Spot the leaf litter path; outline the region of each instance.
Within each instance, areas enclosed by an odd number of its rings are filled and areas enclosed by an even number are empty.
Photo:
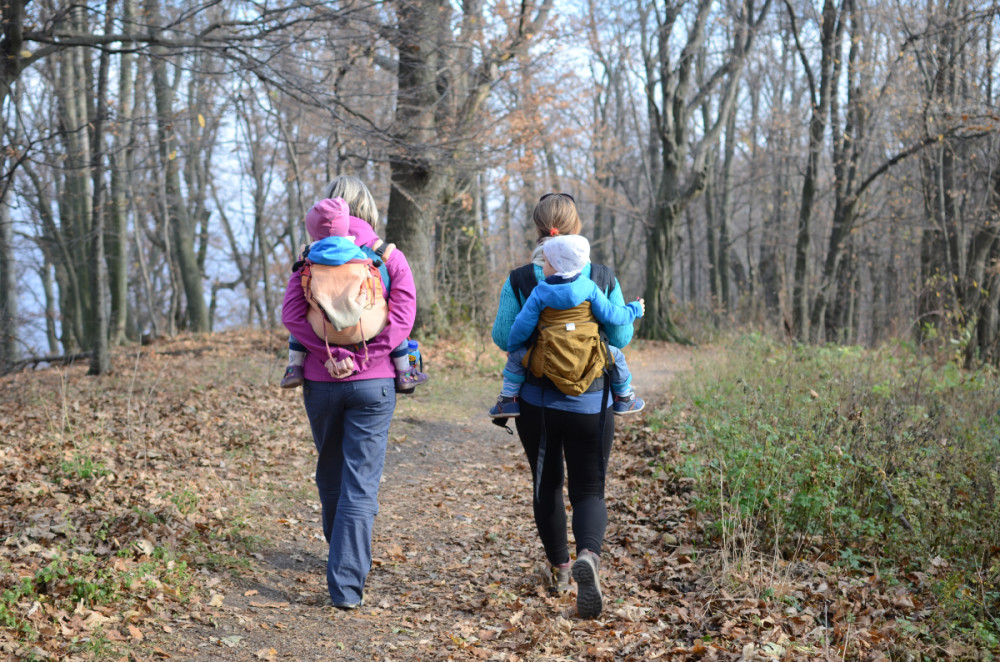
[[[489,347],[438,342],[426,347],[433,379],[414,396],[400,398],[392,428],[373,546],[375,558],[363,608],[345,613],[326,606],[325,552],[313,479],[314,452],[299,393],[277,389],[284,339],[278,334],[231,332],[163,341],[116,357],[116,373],[91,379],[82,365],[19,373],[0,381],[0,658],[51,660],[501,660],[718,660],[722,661],[988,659],[947,640],[928,579],[949,572],[944,561],[900,577],[863,564],[854,569],[833,565],[838,547],[809,539],[793,560],[759,547],[757,523],[736,521],[735,535],[722,536],[698,504],[694,483],[681,469],[694,449],[683,430],[704,422],[674,404],[671,381],[679,372],[725,360],[725,353],[638,342],[626,351],[650,413],[619,420],[608,480],[609,525],[601,564],[606,609],[598,621],[576,619],[573,597],[549,598],[536,580],[544,559],[531,520],[529,471],[515,438],[489,423],[485,413],[499,389],[499,353]]]
[[[255,556],[251,571],[236,576],[218,575],[209,580],[212,598],[197,618],[178,621],[148,641],[172,659],[399,660],[462,659],[521,660],[647,658],[650,650],[665,649],[663,639],[646,617],[660,596],[633,581],[643,554],[627,546],[650,543],[658,554],[670,554],[658,532],[646,530],[648,540],[637,541],[618,521],[620,512],[635,511],[635,485],[623,485],[618,476],[609,480],[610,523],[604,573],[605,618],[600,621],[577,620],[573,595],[555,600],[542,592],[537,578],[544,559],[530,515],[530,472],[515,437],[490,424],[485,412],[500,388],[498,375],[476,375],[452,362],[440,361],[430,367],[433,380],[415,396],[399,398],[387,456],[374,539],[374,562],[362,608],[348,613],[326,607],[325,550],[312,474],[314,454],[302,410],[302,427],[290,432],[284,462],[269,466],[272,495],[261,504],[255,533],[269,541]],[[649,412],[667,401],[671,376],[691,366],[692,352],[671,345],[646,343],[628,352],[638,391],[646,399]],[[684,499],[677,498],[675,513],[659,513],[662,520],[683,522]],[[642,417],[617,418],[620,437],[628,424],[641,425]],[[621,448],[613,449],[610,470],[622,472]],[[289,407],[301,407],[298,391],[287,397]],[[663,594],[678,592],[662,586]]]

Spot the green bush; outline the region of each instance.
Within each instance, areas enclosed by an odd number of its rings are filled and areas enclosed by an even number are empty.
[[[678,390],[691,394],[692,416],[686,425],[698,454],[688,463],[688,472],[700,481],[701,507],[712,513],[719,528],[751,520],[762,539],[778,540],[789,555],[806,544],[827,550],[847,565],[884,555],[908,560],[913,569],[926,569],[932,559],[944,560],[959,588],[942,589],[955,614],[970,613],[969,628],[985,622],[995,631],[994,615],[1000,615],[1000,561],[1000,506],[998,502],[1000,443],[1000,383],[994,370],[964,371],[951,362],[939,365],[902,342],[885,348],[779,346],[756,334],[738,339],[730,360],[713,375],[699,374]]]

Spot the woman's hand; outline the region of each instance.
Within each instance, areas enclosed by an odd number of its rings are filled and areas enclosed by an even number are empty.
[[[342,379],[351,376],[354,372],[355,365],[352,357],[349,356],[341,361],[336,361],[331,358],[326,361],[325,366],[333,379]]]

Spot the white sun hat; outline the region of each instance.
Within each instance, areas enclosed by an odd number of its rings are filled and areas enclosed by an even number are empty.
[[[546,258],[555,270],[557,276],[568,278],[578,275],[590,260],[590,248],[589,241],[581,235],[559,235],[549,239],[543,244],[542,249]]]

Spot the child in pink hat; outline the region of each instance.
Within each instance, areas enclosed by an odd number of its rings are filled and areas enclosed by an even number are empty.
[[[321,200],[310,209],[305,218],[306,229],[313,242],[304,257],[324,256],[323,264],[341,264],[354,259],[369,259],[367,255],[355,243],[355,237],[349,234],[350,222],[349,205],[340,197]],[[414,387],[428,381],[428,375],[409,363],[409,342],[405,340],[389,354],[396,372],[396,391],[406,393],[411,392]],[[308,351],[294,336],[289,335],[289,362],[281,382],[281,388],[295,388],[304,384],[303,367]],[[384,259],[389,259],[391,252],[386,250]],[[333,261],[328,261],[331,256]]]

